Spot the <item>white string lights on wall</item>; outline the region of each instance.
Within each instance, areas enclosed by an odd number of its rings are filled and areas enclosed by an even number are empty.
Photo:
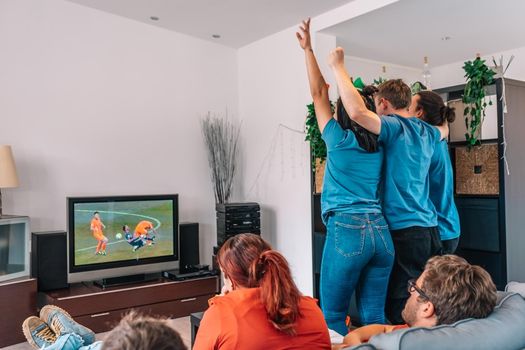
[[[275,148],[279,147],[280,159],[280,180],[283,181],[285,177],[284,169],[286,169],[286,164],[290,165],[292,179],[295,178],[297,174],[296,165],[296,145],[294,144],[295,140],[285,135],[285,132],[290,134],[301,135],[301,138],[296,141],[301,143],[303,145],[308,145],[304,140],[305,131],[295,129],[283,124],[278,124],[270,142],[270,145],[260,165],[255,178],[252,184],[246,193],[246,197],[248,198],[253,194],[254,190],[258,189],[260,181],[265,170],[272,169],[272,165],[274,160],[277,149]],[[304,161],[309,158],[304,150],[308,148],[306,146],[300,148],[301,150],[299,166],[304,168],[308,163]],[[285,141],[288,141],[288,148],[290,151],[290,160],[286,162],[285,157]]]

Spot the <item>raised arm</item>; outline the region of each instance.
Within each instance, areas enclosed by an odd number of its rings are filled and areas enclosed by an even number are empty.
[[[311,95],[313,100],[316,117],[319,128],[322,133],[327,123],[331,120],[332,116],[331,106],[329,101],[328,88],[320,70],[311,45],[310,28],[310,17],[306,21],[302,21],[302,25],[299,28],[301,32],[296,33],[300,46],[304,50]]]
[[[344,51],[342,48],[338,47],[331,52],[329,56],[329,64],[335,76],[342,102],[351,119],[366,129],[375,134],[379,135],[381,128],[381,120],[377,114],[367,109],[365,104],[361,96],[353,84],[350,77],[347,72],[344,65]]]

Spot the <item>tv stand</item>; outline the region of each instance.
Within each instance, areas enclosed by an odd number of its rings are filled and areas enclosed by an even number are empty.
[[[135,274],[137,275],[132,275],[109,278],[94,281],[93,283],[97,286],[104,290],[111,287],[121,286],[131,284],[157,280],[160,278],[160,274]]]
[[[152,281],[109,287],[102,289],[92,283],[71,284],[69,288],[41,293],[39,297],[39,307],[50,303],[64,309],[78,322],[98,333],[110,330],[117,324],[121,317],[132,309],[136,310],[143,314],[157,316],[174,318],[188,316],[192,313],[206,310],[208,306],[207,300],[219,292],[219,279],[216,275],[184,281],[174,281],[162,278],[158,278]]]

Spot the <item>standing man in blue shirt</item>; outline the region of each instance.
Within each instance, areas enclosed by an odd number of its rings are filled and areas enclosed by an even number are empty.
[[[386,315],[392,324],[403,324],[401,313],[409,296],[407,284],[410,279],[418,278],[424,268],[426,261],[432,256],[441,254],[442,247],[437,225],[437,214],[429,196],[429,180],[428,175],[432,156],[441,139],[448,135],[448,128],[444,126],[434,127],[407,113],[412,98],[410,88],[400,80],[390,80],[380,85],[379,90],[374,98],[377,113],[368,110],[353,85],[344,65],[344,52],[342,48],[337,48],[329,54],[329,64],[335,76],[343,104],[352,119],[366,129],[379,136],[379,142],[383,145],[385,152],[383,179],[383,210],[390,228],[396,252],[394,266],[390,277],[386,309]]]

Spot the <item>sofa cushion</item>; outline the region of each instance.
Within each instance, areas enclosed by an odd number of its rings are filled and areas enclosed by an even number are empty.
[[[391,333],[378,335],[371,338],[370,343],[380,350],[391,350],[395,349],[408,350],[433,350],[454,349],[477,350],[483,349],[514,350],[525,348],[525,300],[517,293],[501,293],[497,296],[499,301],[493,313],[484,319],[470,319],[459,321],[451,325],[443,325],[430,328],[424,328],[418,327],[395,331]]]
[[[509,282],[505,289],[505,291],[509,292],[513,292],[521,294],[522,297],[525,298],[525,283],[513,282]]]

